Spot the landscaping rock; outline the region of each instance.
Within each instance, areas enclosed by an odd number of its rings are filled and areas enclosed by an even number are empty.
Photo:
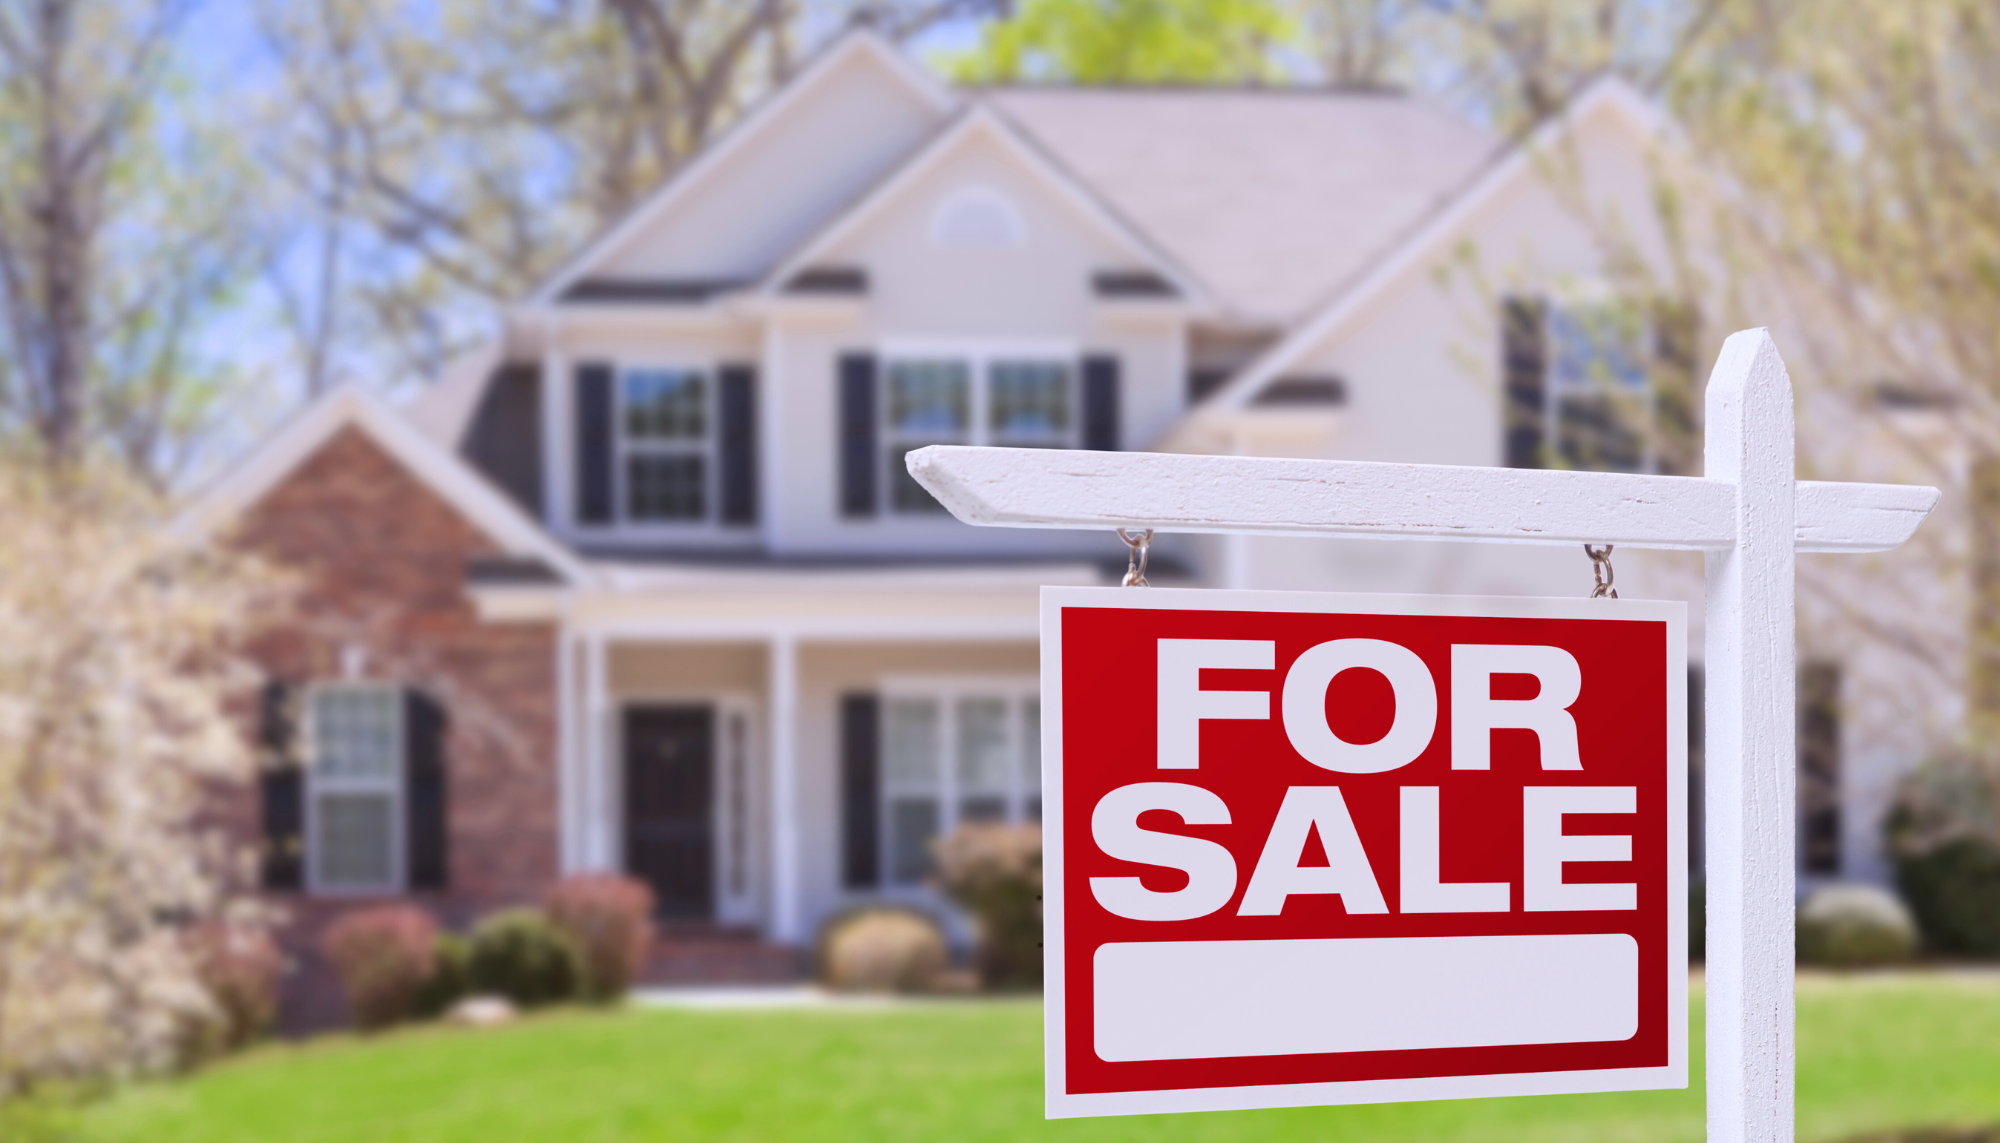
[[[517,1008],[505,997],[489,995],[477,995],[464,998],[451,1007],[445,1018],[449,1024],[462,1027],[483,1028],[502,1026],[514,1022],[518,1016]]]

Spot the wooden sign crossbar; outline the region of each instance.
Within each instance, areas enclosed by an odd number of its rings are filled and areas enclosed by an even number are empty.
[[[1794,1078],[1795,556],[1797,552],[1865,552],[1890,550],[1910,537],[1939,501],[1930,487],[1796,481],[1792,391],[1785,367],[1766,329],[1738,332],[1725,342],[1706,390],[1705,475],[1701,478],[1330,461],[931,446],[909,454],[908,471],[961,520],[978,525],[1049,528],[1151,528],[1161,531],[1536,543],[1597,543],[1705,551],[1706,621],[1707,1079],[1709,1138],[1774,1143],[1793,1140]]]

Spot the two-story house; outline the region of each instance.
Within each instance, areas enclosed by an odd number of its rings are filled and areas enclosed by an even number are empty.
[[[1210,451],[1489,465],[1660,465],[1623,410],[1648,376],[1589,317],[1605,248],[1573,206],[1578,191],[1643,221],[1651,203],[1653,114],[1629,89],[1605,83],[1533,139],[1504,141],[1420,98],[1380,91],[1165,88],[951,88],[864,29],[842,37],[720,140],[503,315],[504,334],[400,410],[356,390],[332,393],[280,428],[192,507],[188,527],[221,530],[310,577],[302,614],[265,641],[264,781],[240,819],[265,839],[264,884],[292,904],[291,942],[310,966],[318,926],[353,903],[408,895],[453,920],[534,895],[566,871],[623,870],[652,883],[671,938],[662,972],[713,976],[791,971],[825,917],[852,903],[894,898],[936,909],[928,845],[964,821],[1035,821],[1039,811],[1036,599],[1040,584],[1116,584],[1127,550],[1113,535],[973,529],[944,514],[903,468],[907,450],[944,441],[1035,448]],[[1560,595],[1587,594],[1590,564],[1579,550],[1165,537],[1154,548],[1154,582],[1271,588]],[[1619,556],[1627,595],[1698,591],[1698,563]],[[1544,157],[1560,150],[1578,182],[1559,187]]]

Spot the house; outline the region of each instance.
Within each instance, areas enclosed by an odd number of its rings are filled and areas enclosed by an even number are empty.
[[[1606,333],[1602,235],[1575,209],[1576,194],[1646,220],[1658,123],[1644,101],[1614,82],[1595,87],[1537,137],[1504,141],[1422,99],[1384,91],[1140,88],[951,88],[863,29],[839,39],[741,123],[503,315],[503,335],[401,410],[355,390],[332,393],[285,424],[193,506],[185,526],[231,536],[308,577],[302,615],[264,642],[263,783],[238,820],[265,840],[263,880],[292,910],[288,939],[308,967],[291,1018],[312,1023],[334,1011],[313,946],[325,921],[360,903],[408,896],[458,924],[491,906],[531,899],[567,871],[624,870],[649,881],[667,925],[659,972],[671,980],[786,976],[828,916],[862,901],[903,900],[948,916],[926,881],[929,841],[962,823],[1038,817],[1037,587],[1118,582],[1128,552],[1114,535],[973,529],[944,514],[903,468],[906,451],[932,443],[1318,456],[1441,463],[1674,468],[1646,388],[1657,356],[1692,357],[1663,327]],[[1572,549],[1163,536],[1154,551],[1153,582],[1293,589],[1587,595],[1590,561]],[[1698,593],[1699,560],[1617,552],[1614,566],[1628,596]],[[1834,855],[1873,843],[1834,814]]]

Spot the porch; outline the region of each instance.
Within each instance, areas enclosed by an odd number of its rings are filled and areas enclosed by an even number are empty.
[[[1038,663],[1035,591],[1016,588],[1001,595],[959,593],[948,610],[908,596],[760,599],[757,620],[731,622],[723,606],[688,615],[685,598],[656,608],[573,609],[558,638],[559,837],[561,872],[618,871],[646,880],[656,893],[664,937],[653,974],[663,981],[766,979],[783,957],[756,951],[757,946],[790,948],[796,965],[828,916],[871,901],[908,904],[937,916],[956,943],[969,938],[962,921],[928,882],[931,841],[967,821],[1032,821],[1040,818]]]

